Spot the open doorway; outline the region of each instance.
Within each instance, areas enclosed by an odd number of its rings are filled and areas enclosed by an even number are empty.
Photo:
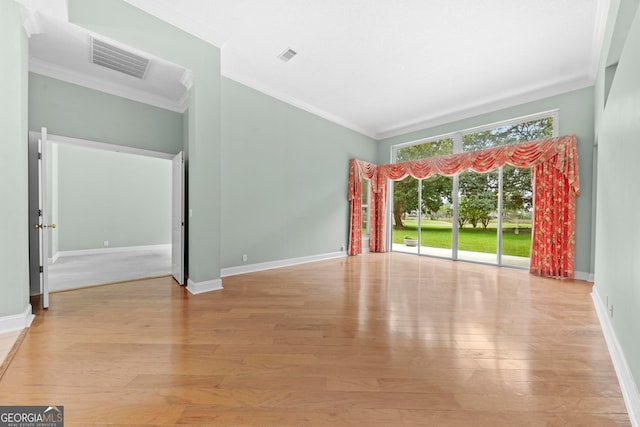
[[[173,274],[180,284],[184,283],[183,265],[183,216],[184,212],[182,154],[176,155],[56,136],[48,136],[42,161],[45,165],[46,208],[47,222],[56,225],[40,231],[47,233],[46,266],[38,274],[32,275],[32,282],[41,277],[49,291],[58,291],[135,279]],[[38,290],[33,285],[32,294]],[[39,137],[32,133],[31,139]],[[32,266],[36,273],[38,266]]]

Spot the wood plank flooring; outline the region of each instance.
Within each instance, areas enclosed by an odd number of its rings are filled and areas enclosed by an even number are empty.
[[[166,277],[51,294],[51,308],[37,317],[0,382],[0,405],[64,405],[67,426],[452,426],[630,426],[612,363],[592,304],[590,283],[537,278],[524,271],[399,254],[371,254],[225,278],[222,291],[193,296]]]

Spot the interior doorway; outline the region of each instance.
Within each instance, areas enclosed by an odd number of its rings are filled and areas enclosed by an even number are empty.
[[[32,229],[30,242],[31,286],[32,303],[39,304],[46,308],[48,292],[134,279],[172,274],[179,284],[184,284],[184,173],[182,152],[176,155],[60,136],[48,135],[44,129],[41,133],[30,132],[30,214],[39,213],[40,218],[30,218],[31,224],[42,224],[45,216],[55,227]],[[33,152],[40,145],[40,154]]]

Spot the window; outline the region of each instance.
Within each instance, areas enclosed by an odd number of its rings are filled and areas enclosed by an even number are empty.
[[[528,267],[531,243],[532,203],[531,170],[505,166],[497,170],[484,174],[468,171],[453,177],[434,176],[423,180],[417,180],[411,177],[393,184],[392,250],[520,267]],[[392,155],[395,162],[399,162],[460,152],[480,150],[492,147],[549,138],[557,135],[558,112],[554,111],[514,120],[461,131],[430,140],[424,140],[393,147]],[[409,247],[404,238],[411,238],[418,241],[417,245]]]
[[[362,179],[362,233],[362,238],[369,238],[369,225],[370,221],[369,214],[370,187],[370,180]]]

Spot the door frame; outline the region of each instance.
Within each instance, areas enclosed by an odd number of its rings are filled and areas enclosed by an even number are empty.
[[[97,149],[114,152],[118,152],[162,159],[172,161],[176,154],[132,147],[77,138],[51,134],[46,134],[47,142],[65,144]],[[182,213],[185,213],[185,190],[184,185],[180,187],[179,192],[172,191],[171,197],[173,206],[178,198],[181,205],[182,203]],[[185,268],[187,262],[184,249],[185,245],[184,234],[183,230],[182,237],[182,248],[181,253],[183,254],[182,271],[182,277],[185,278]],[[42,132],[30,131],[28,140],[39,140],[42,136]],[[47,151],[43,150],[41,161],[45,165],[47,161]],[[42,289],[41,284],[36,285],[30,282],[30,288],[33,289],[37,288]],[[33,265],[36,260],[30,258],[30,269]],[[48,262],[48,257],[46,257],[43,262]],[[184,283],[179,284],[184,286]],[[184,168],[182,172],[184,175]]]

